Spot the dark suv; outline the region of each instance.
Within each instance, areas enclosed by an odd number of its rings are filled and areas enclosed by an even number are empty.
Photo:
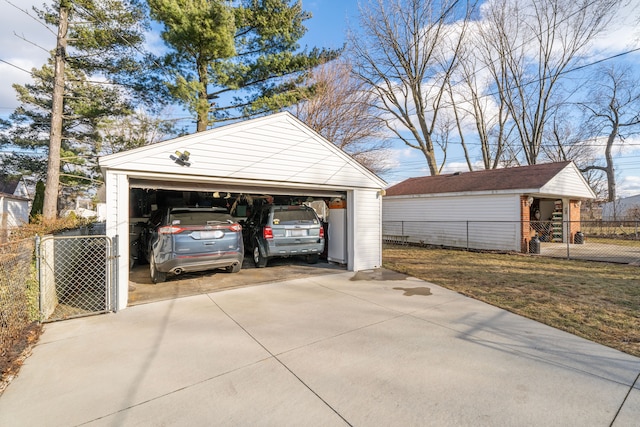
[[[321,222],[313,209],[303,205],[264,205],[255,209],[247,219],[244,230],[245,247],[251,251],[256,267],[266,267],[268,258],[276,257],[305,256],[308,263],[317,263],[320,255],[324,249],[324,231]]]

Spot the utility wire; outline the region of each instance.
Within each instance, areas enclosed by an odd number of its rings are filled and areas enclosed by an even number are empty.
[[[45,28],[55,36],[57,36],[55,32],[51,30],[49,26],[45,24],[37,18],[33,16],[25,9],[23,9],[8,0],[3,0],[7,3],[16,9],[22,12],[28,16],[30,18]]]
[[[8,61],[4,60],[0,58],[0,62],[4,63],[8,65],[26,73],[32,76],[33,78],[33,74],[32,72],[14,64]]]

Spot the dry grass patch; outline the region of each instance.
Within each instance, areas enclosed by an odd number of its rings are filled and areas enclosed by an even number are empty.
[[[629,247],[640,247],[640,240],[628,239],[615,239],[609,238],[593,237],[589,237],[588,240],[589,243],[599,243],[615,245]]]
[[[517,254],[481,253],[405,246],[385,248],[383,252],[383,267],[413,276],[585,338],[640,357],[640,267],[634,266],[525,256]]]

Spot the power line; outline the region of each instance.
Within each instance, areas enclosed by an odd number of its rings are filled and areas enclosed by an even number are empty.
[[[7,3],[16,9],[20,11],[36,22],[40,25],[47,29],[47,31],[51,32],[56,37],[56,33],[52,31],[50,27],[49,26],[45,24],[37,18],[33,16],[25,9],[23,9],[8,0],[3,0]]]
[[[568,69],[558,73],[557,76],[562,76],[608,61],[628,55],[635,52],[640,51],[640,47],[632,49],[613,55]],[[579,8],[559,21],[555,22],[553,26],[544,32],[550,34],[571,18],[581,13],[589,7],[596,3],[599,0],[594,0],[589,3]],[[522,48],[543,34],[544,33],[538,33],[523,41],[518,45],[510,49],[507,53],[511,54],[517,50]],[[475,70],[471,73],[470,77],[478,76],[477,74],[486,69],[491,65],[495,64],[499,59],[495,59]],[[539,83],[551,77],[541,77],[522,84],[516,87],[521,87]],[[406,115],[411,115],[416,114],[417,108],[414,101],[413,105],[406,110]],[[498,96],[499,92],[493,92],[478,96],[479,99]],[[389,70],[396,65],[389,65],[388,70]],[[412,138],[410,139],[417,142],[418,141]],[[515,89],[515,86],[508,89]]]
[[[570,145],[565,145],[565,147],[573,146],[580,147],[605,147],[608,145],[605,143],[598,143],[586,141],[580,141],[579,143]],[[406,137],[402,138],[397,136],[391,136],[386,139],[392,140],[399,141],[409,140],[407,141],[417,142],[416,138],[410,137]],[[640,142],[623,142],[625,143],[615,144],[616,147],[620,146],[629,147],[633,147],[637,146],[640,147]],[[483,146],[483,143],[474,141],[465,141],[465,146]],[[542,148],[553,148],[558,146],[556,144],[548,143],[544,143],[539,146]],[[455,141],[449,141],[448,145],[452,146],[461,145],[462,141],[457,140]]]
[[[4,63],[8,65],[26,73],[34,77],[33,73],[30,71],[23,68],[12,63],[7,61],[0,58],[0,62]]]

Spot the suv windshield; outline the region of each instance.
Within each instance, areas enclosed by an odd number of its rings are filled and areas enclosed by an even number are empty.
[[[309,209],[302,209],[298,208],[294,209],[288,208],[278,208],[274,210],[273,221],[273,225],[283,224],[317,223],[317,219],[315,214],[313,210]]]

